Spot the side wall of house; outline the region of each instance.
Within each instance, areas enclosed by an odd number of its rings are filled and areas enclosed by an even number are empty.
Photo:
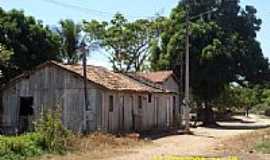
[[[110,132],[127,132],[135,130],[138,131],[144,131],[154,129],[162,128],[166,128],[171,126],[173,121],[172,97],[171,95],[153,94],[124,93],[110,92],[105,92],[103,98],[103,104],[102,108],[103,112],[102,119],[102,130]],[[109,111],[110,106],[110,102],[109,98],[111,95],[113,98],[113,110]],[[142,105],[140,109],[139,105],[139,99],[140,95],[142,99]]]
[[[171,76],[171,77],[166,80],[162,85],[167,89],[176,93],[179,93],[179,86],[176,80]],[[173,121],[177,121],[181,120],[181,118],[183,113],[183,109],[184,108],[180,107],[180,100],[181,102],[179,95],[175,95],[175,105],[174,114],[179,118],[177,118]],[[180,122],[175,122],[178,123]]]
[[[100,109],[97,107],[102,105],[102,95],[103,91],[95,86],[89,83],[87,89],[88,87],[88,97],[90,102],[90,106],[88,112],[83,112],[85,108],[83,86],[83,82],[81,78],[69,72],[59,68],[52,65],[36,71],[27,78],[18,81],[3,91],[2,102],[3,100],[3,124],[7,126],[18,126],[19,122],[20,102],[21,97],[33,97],[34,118],[37,119],[42,111],[50,109],[53,110],[57,107],[60,107],[62,111],[62,118],[63,122],[66,127],[75,131],[81,131],[84,125],[84,115],[87,119],[86,123],[88,130],[96,130],[97,126],[100,126],[101,120],[97,118],[97,113],[101,113]]]

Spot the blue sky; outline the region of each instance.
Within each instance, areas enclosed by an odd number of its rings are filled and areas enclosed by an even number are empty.
[[[93,19],[104,20],[109,20],[115,12],[119,12],[123,13],[128,19],[132,20],[138,18],[148,18],[153,16],[157,13],[164,15],[168,15],[171,9],[176,6],[179,0],[112,0],[45,0],[0,0],[0,7],[4,8],[5,10],[9,10],[13,8],[24,10],[27,15],[31,15],[41,20],[46,24],[51,25],[56,25],[59,20],[68,18],[74,20],[78,22],[84,19],[89,20]],[[270,58],[270,0],[241,0],[241,5],[252,5],[256,7],[258,11],[258,15],[263,21],[262,30],[258,34],[258,39],[261,43],[263,51],[266,56]],[[89,57],[88,61],[92,64],[105,66],[109,67],[109,64],[104,53],[98,52]]]

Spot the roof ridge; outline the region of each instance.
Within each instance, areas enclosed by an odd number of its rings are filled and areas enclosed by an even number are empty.
[[[137,92],[156,93],[174,93],[170,91],[154,84],[146,80],[139,80],[139,79],[132,76],[128,76],[127,74],[114,72],[103,67],[99,67],[93,66],[93,69],[91,69],[87,70],[87,80],[92,83],[105,89],[117,91]],[[84,78],[83,77],[82,67],[77,67],[74,65],[65,65],[59,62],[55,61],[48,61],[44,63],[39,65],[29,73],[31,74],[38,70],[42,69],[46,67],[53,66],[57,67],[62,70],[78,75],[80,78]],[[11,80],[2,88],[7,87],[18,80],[22,79],[26,73],[27,72],[25,72],[20,75]]]
[[[160,85],[153,82],[149,80],[144,77],[140,76],[141,77],[136,77],[134,74],[122,73],[123,75],[127,76],[132,79],[138,81],[138,82],[153,88],[159,89],[164,91],[168,91],[168,90],[164,88]]]
[[[169,77],[174,75],[174,74],[173,70],[163,70],[163,71],[147,72],[135,72],[133,73],[136,77],[137,76],[143,77],[155,83],[161,83],[167,80]]]
[[[166,93],[171,92],[165,89],[160,86],[158,86],[150,81],[147,81],[146,79],[143,81],[131,76],[129,76],[125,73],[119,72],[115,72],[107,69],[107,68],[100,66],[89,65],[92,67],[98,70],[87,70],[87,74],[91,74],[91,73],[95,72],[96,75],[101,75],[102,77],[94,77],[94,79],[91,79],[91,75],[87,76],[87,79],[93,82],[103,86],[106,88],[114,90],[133,90],[136,91],[143,90],[147,92],[164,92]],[[78,73],[81,68],[77,68],[78,71],[77,72],[71,68],[76,65],[66,65],[56,62],[52,61],[53,65],[54,64],[70,71],[81,75],[83,73]],[[100,78],[105,81],[103,82],[105,83],[100,83],[99,81],[95,80],[95,78]],[[122,85],[121,82],[117,83],[113,83],[113,82],[117,82],[121,80],[124,86],[121,88],[122,87],[118,88],[120,89],[116,88]],[[132,86],[132,84],[128,84],[128,82],[126,82],[131,80],[133,80],[133,82],[135,86]],[[104,73],[98,73],[99,71],[103,71]],[[110,79],[111,77],[112,79],[106,82],[106,80]],[[133,87],[128,87],[130,85]],[[148,89],[146,88],[143,87],[148,87]],[[105,73],[106,76],[104,76]],[[138,89],[135,88],[138,87]]]

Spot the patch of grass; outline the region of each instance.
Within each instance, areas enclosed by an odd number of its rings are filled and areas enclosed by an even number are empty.
[[[266,139],[268,140],[264,140],[259,142],[255,145],[256,152],[257,151],[261,152],[265,154],[270,154],[270,139]]]
[[[55,160],[78,159],[82,160],[97,159],[101,159],[113,157],[130,153],[136,153],[136,150],[143,146],[151,145],[151,142],[132,137],[128,136],[130,135],[124,136],[118,136],[106,133],[103,133],[97,132],[87,135],[74,135],[68,143],[69,149],[68,153],[65,155],[59,156],[61,155],[55,155],[47,154],[37,158],[40,160],[44,160],[51,159]]]

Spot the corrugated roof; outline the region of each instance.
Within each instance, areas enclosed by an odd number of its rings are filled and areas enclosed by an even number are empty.
[[[161,83],[165,81],[171,76],[173,75],[173,71],[159,71],[155,72],[143,72],[133,73],[137,76],[142,77],[146,79],[155,83]]]
[[[110,90],[125,91],[146,92],[167,93],[171,92],[167,90],[158,86],[154,86],[146,83],[143,83],[137,79],[131,77],[127,75],[121,73],[117,73],[110,71],[107,69],[103,67],[94,66],[88,65],[87,68],[87,79]],[[50,62],[52,63],[63,68],[67,70],[83,76],[83,70],[82,65],[63,65],[63,64],[52,61]]]

